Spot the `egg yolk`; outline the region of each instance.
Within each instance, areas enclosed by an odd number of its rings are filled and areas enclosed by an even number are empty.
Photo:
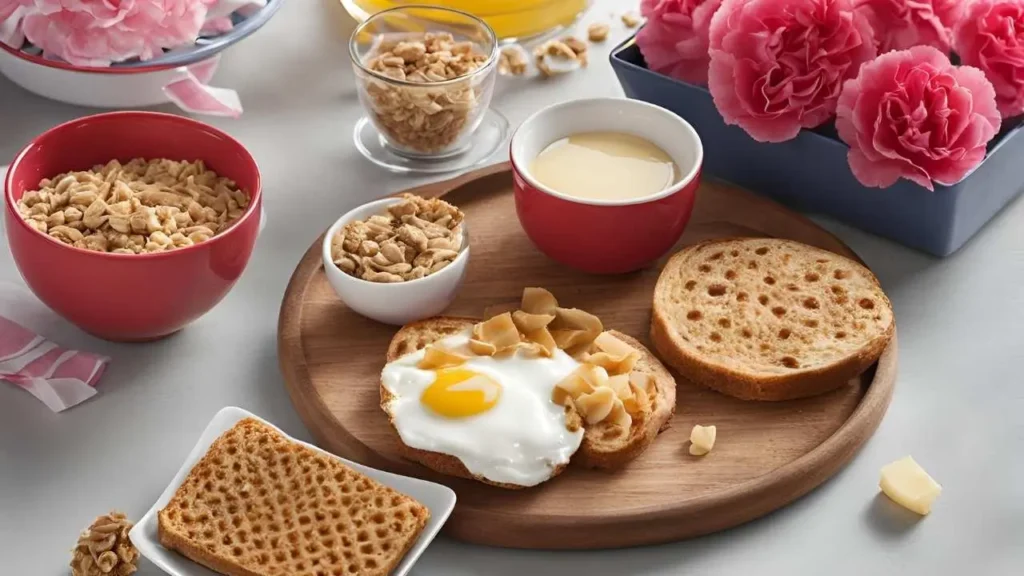
[[[490,377],[462,368],[437,369],[435,381],[422,392],[421,402],[437,414],[449,418],[463,418],[483,413],[493,408],[500,397],[502,390],[501,385]]]

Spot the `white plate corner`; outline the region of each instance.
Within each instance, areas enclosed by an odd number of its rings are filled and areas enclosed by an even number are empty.
[[[430,543],[436,536],[454,509],[456,498],[455,492],[446,486],[423,480],[376,470],[331,454],[311,444],[294,439],[269,422],[241,408],[228,406],[220,410],[210,422],[178,472],[159,498],[130,532],[129,536],[142,555],[165,572],[173,576],[217,576],[213,572],[164,547],[159,543],[157,513],[168,503],[193,467],[202,457],[216,439],[240,420],[251,417],[272,427],[290,440],[329,456],[383,484],[414,498],[430,510],[430,519],[414,546],[410,549],[393,572],[391,576],[405,576]]]

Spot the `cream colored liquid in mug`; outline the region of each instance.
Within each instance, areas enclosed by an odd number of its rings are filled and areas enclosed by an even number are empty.
[[[631,200],[653,195],[665,189],[679,178],[677,166],[663,150],[645,139],[632,135],[615,132],[589,132],[574,135],[551,144],[540,153],[530,168],[532,176],[541,184],[565,195],[588,200]]]

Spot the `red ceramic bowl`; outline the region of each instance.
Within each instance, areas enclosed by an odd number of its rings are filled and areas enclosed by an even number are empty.
[[[239,278],[250,258],[259,230],[262,203],[260,175],[256,162],[241,144],[223,132],[200,122],[175,115],[147,112],[116,112],[86,117],[57,126],[38,137],[19,153],[9,168],[5,183],[5,216],[7,236],[14,261],[29,287],[42,301],[67,320],[98,337],[119,341],[147,341],[171,335],[207,312],[223,298]],[[236,225],[206,242],[186,248],[155,254],[131,255],[97,253],[68,246],[30,228],[17,212],[16,201],[26,192],[37,188],[40,180],[66,171],[87,169],[115,158],[125,162],[135,157],[203,160],[209,168],[236,181],[253,199]]]
[[[691,215],[703,160],[703,148],[698,134],[686,121],[663,108],[635,100],[606,98],[569,101],[543,109],[526,120],[513,135],[511,148],[516,208],[521,225],[537,247],[554,260],[589,273],[609,274],[630,272],[647,266],[668,252],[681,236]],[[643,137],[663,150],[677,163],[683,177],[670,187],[650,196],[626,201],[589,200],[571,197],[541,185],[530,175],[530,164],[551,143],[575,134],[595,131],[621,132]]]

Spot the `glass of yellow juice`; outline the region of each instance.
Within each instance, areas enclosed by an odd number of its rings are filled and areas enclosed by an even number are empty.
[[[522,41],[544,35],[573,24],[589,5],[592,0],[340,0],[348,13],[361,22],[373,14],[391,8],[416,5],[427,5],[458,10],[472,14],[482,19],[491,27],[502,42]]]

